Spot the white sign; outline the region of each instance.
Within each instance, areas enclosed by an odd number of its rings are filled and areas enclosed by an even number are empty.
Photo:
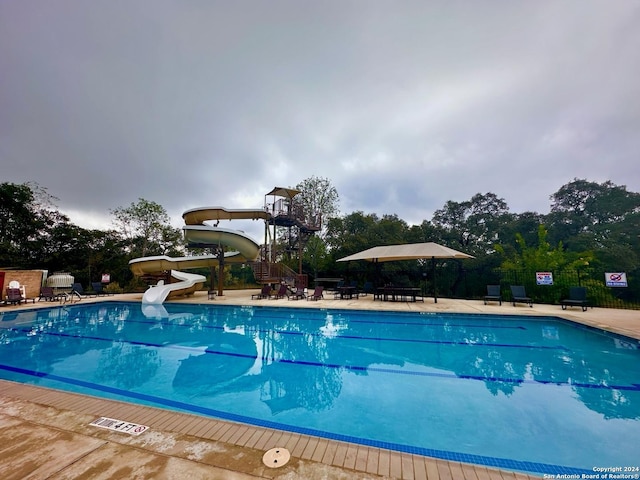
[[[89,424],[92,426],[103,428],[133,435],[139,435],[148,429],[148,427],[143,425],[137,424],[115,419],[113,419],[106,417],[100,417]]]
[[[104,273],[102,274],[101,283],[110,283],[110,274],[106,273]]]
[[[625,272],[615,272],[611,273],[605,273],[605,280],[606,286],[611,287],[627,287],[627,280]]]
[[[537,285],[553,285],[553,276],[552,272],[536,272],[536,281]]]

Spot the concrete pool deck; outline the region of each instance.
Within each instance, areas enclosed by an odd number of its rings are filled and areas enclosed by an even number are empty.
[[[538,476],[437,459],[213,419],[0,380],[0,477],[4,479],[70,479],[74,478],[117,479],[147,478],[170,479],[386,479],[445,480],[472,479],[476,480],[533,479]],[[333,299],[333,294],[325,294],[325,299],[317,301],[251,300],[254,290],[225,291],[225,296],[209,300],[204,292],[176,302],[236,305],[261,305],[308,308],[342,308],[372,310],[415,311],[453,313],[480,313],[555,316],[640,339],[640,315],[639,311],[592,308],[583,313],[579,307],[562,310],[559,306],[535,304],[532,309],[520,303],[515,307],[508,303],[485,305],[480,301],[439,298],[436,304],[430,297],[423,302],[410,303],[374,301],[371,295],[349,300]],[[148,426],[149,430],[137,437],[88,425],[98,417],[108,417]],[[262,463],[262,455],[275,446],[285,448],[291,452],[291,460],[281,468],[269,468]],[[100,301],[140,301],[141,294],[82,299],[81,303]],[[53,304],[37,303],[2,307],[2,311],[17,311],[28,316],[28,310]]]

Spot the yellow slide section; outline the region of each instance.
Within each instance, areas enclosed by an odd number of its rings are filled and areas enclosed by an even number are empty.
[[[225,246],[236,250],[241,258],[236,258],[231,255],[228,261],[225,253],[225,261],[240,263],[255,260],[259,254],[259,245],[251,238],[242,232],[223,228],[213,227],[206,225],[188,225],[183,228],[185,238],[189,244],[197,244],[211,246]],[[229,253],[237,253],[235,252],[226,252]]]
[[[267,220],[271,219],[271,214],[265,210],[255,209],[227,209],[223,207],[215,206],[210,207],[202,207],[185,211],[182,215],[186,225],[195,225],[202,224],[206,221],[231,220]]]
[[[183,215],[186,225],[183,229],[185,238],[189,244],[207,247],[228,247],[236,251],[224,252],[224,263],[243,263],[254,260],[259,256],[259,245],[250,237],[239,231],[205,225],[197,223],[207,220],[215,219],[216,211],[221,214],[220,218],[261,218],[262,210],[227,210],[216,207],[209,207],[202,209],[190,210]],[[204,276],[180,272],[180,270],[217,266],[219,262],[217,255],[204,255],[200,256],[180,257],[154,256],[134,259],[129,262],[130,270],[137,276],[159,273],[170,270],[172,278],[179,281],[150,287],[143,295],[142,302],[148,304],[161,304],[171,295],[182,295],[192,293],[202,285],[207,280]]]

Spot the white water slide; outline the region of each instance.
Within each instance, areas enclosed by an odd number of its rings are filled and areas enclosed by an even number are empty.
[[[261,210],[231,210],[220,207],[207,207],[188,211],[183,214],[186,225],[183,229],[186,240],[191,244],[197,244],[203,246],[219,246],[230,247],[236,251],[224,252],[224,263],[243,263],[254,260],[259,256],[259,245],[247,235],[240,231],[201,224],[206,220],[233,219],[264,219],[265,212]],[[199,256],[181,257],[155,256],[134,259],[129,262],[131,271],[137,276],[161,273],[170,270],[172,282],[166,284],[162,283],[150,287],[143,295],[142,304],[162,304],[168,297],[182,295],[191,294],[201,287],[207,279],[203,276],[180,271],[190,269],[217,266],[220,260],[214,255],[203,255]]]

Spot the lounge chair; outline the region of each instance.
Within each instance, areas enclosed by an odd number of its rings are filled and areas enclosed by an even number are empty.
[[[371,294],[375,293],[375,289],[373,283],[371,282],[365,282],[362,290],[360,293],[361,296],[366,296],[366,295],[371,293]]]
[[[501,306],[502,298],[500,285],[487,285],[487,293],[484,297],[484,303],[486,306],[489,301],[498,301]]]
[[[5,304],[13,304],[11,305],[21,304],[24,299],[21,290],[18,288],[11,288],[7,288],[7,293],[5,301]]]
[[[54,292],[54,288],[52,287],[47,287],[45,286],[40,288],[40,294],[38,298],[38,301],[44,300],[49,301],[54,301],[57,299],[58,295]]]
[[[104,289],[103,284],[100,282],[92,282],[92,289],[96,296],[107,296],[108,294]]]
[[[512,303],[515,308],[516,303],[525,303],[529,305],[529,307],[533,307],[532,299],[526,295],[526,291],[524,286],[518,285],[510,286],[512,297]]]
[[[316,286],[313,293],[311,295],[307,296],[307,300],[318,300],[322,298],[323,299],[324,298],[323,293],[324,287],[322,286]]]
[[[88,298],[92,296],[88,294],[87,294],[80,283],[73,283],[71,289],[71,293],[69,293],[73,296],[74,294],[78,296],[80,298]]]
[[[288,285],[283,283],[284,284],[280,284],[280,286],[278,290],[274,292],[272,292],[269,296],[269,298],[276,299],[284,298],[284,297],[288,295]]]
[[[253,294],[251,298],[254,299],[260,299],[269,298],[269,297],[271,293],[271,286],[267,284],[262,287],[262,288],[259,294]]]
[[[580,306],[582,309],[582,311],[586,311],[588,306],[588,301],[586,297],[586,287],[574,286],[569,288],[569,298],[561,300],[561,306],[564,311],[568,306]]]
[[[306,296],[304,287],[297,287],[296,290],[288,295],[288,299],[291,300],[296,300],[307,297]]]

